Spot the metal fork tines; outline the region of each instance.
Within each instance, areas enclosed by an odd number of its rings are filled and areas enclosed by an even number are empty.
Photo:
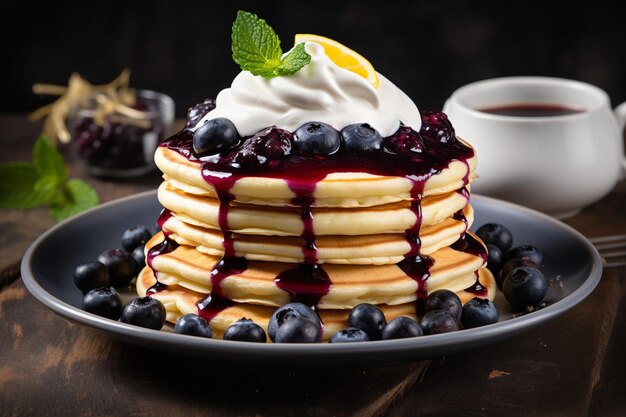
[[[602,257],[605,268],[626,266],[626,234],[619,234],[621,235],[616,235],[596,237],[589,239],[596,248]]]

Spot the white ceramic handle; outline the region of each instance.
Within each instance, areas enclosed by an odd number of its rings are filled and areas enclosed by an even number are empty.
[[[620,140],[623,140],[624,134],[624,130],[626,126],[626,102],[623,102],[615,108],[614,112],[617,119],[619,130],[620,136]],[[622,168],[621,179],[626,178],[626,158],[622,157]]]

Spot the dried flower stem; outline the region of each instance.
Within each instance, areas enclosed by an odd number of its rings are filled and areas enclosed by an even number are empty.
[[[130,70],[124,69],[117,78],[107,84],[95,86],[89,83],[78,74],[74,72],[70,77],[67,87],[57,85],[37,83],[33,85],[33,92],[37,94],[55,95],[60,96],[55,102],[37,109],[29,115],[29,120],[37,120],[45,116],[44,124],[42,133],[46,135],[53,141],[57,139],[63,143],[68,143],[72,139],[66,124],[66,120],[71,110],[77,107],[86,107],[89,100],[95,98],[97,105],[94,111],[94,122],[101,127],[111,117],[126,124],[144,128],[150,128],[150,122],[146,113],[132,108],[136,100],[135,91],[128,88],[130,76]]]

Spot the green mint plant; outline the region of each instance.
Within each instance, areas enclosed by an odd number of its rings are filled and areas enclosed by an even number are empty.
[[[311,56],[304,50],[304,43],[299,43],[284,57],[278,36],[266,21],[251,13],[239,10],[232,27],[231,46],[233,60],[240,66],[242,70],[251,72],[252,74],[269,78],[277,76],[290,75],[295,73],[310,62]]]
[[[62,156],[54,145],[44,136],[40,136],[36,141],[33,148],[33,162],[12,162],[0,164],[0,209],[28,209],[48,205],[51,216],[60,221],[100,203],[99,198],[95,190],[83,180],[75,178],[68,180],[68,173]]]

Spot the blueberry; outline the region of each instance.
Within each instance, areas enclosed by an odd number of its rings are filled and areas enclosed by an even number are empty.
[[[532,267],[530,268],[540,269],[540,267],[536,264],[528,257],[523,257],[521,258],[514,258],[509,260],[505,262],[497,275],[495,275],[496,281],[499,287],[502,288],[503,282],[505,277],[513,270],[521,266]]]
[[[507,252],[505,258],[507,260],[518,258],[528,257],[534,263],[540,267],[544,266],[543,265],[544,257],[542,251],[536,247],[531,245],[523,245],[514,248]]]
[[[139,246],[144,246],[145,244],[152,236],[150,232],[145,226],[141,225],[137,225],[130,228],[125,231],[122,236],[121,244],[124,249],[131,252]]]
[[[452,141],[456,138],[454,129],[446,114],[442,112],[432,111],[421,111],[422,125],[421,133],[424,137],[444,143]]]
[[[487,267],[492,273],[496,277],[498,276],[504,262],[504,255],[501,249],[497,246],[491,243],[487,243],[486,245],[488,252]]]
[[[333,335],[329,341],[329,343],[335,343],[358,342],[369,341],[370,339],[367,334],[363,330],[352,327],[341,330]]]
[[[118,320],[120,318],[122,311],[122,301],[114,288],[109,287],[107,288],[98,288],[90,290],[83,298],[83,309],[88,312],[91,313],[114,320]]]
[[[250,319],[242,318],[228,327],[225,332],[223,338],[225,340],[265,343],[267,340],[266,334],[262,327],[255,323]]]
[[[134,259],[130,253],[123,249],[113,249],[105,252],[98,256],[97,260],[105,265],[109,273],[110,283],[113,287],[120,287],[127,286],[137,273],[137,265]]]
[[[476,235],[486,244],[492,244],[498,247],[504,254],[511,249],[513,241],[513,236],[510,230],[501,224],[495,223],[490,223],[482,225],[476,232]]]
[[[275,336],[275,342],[280,343],[316,343],[321,341],[321,329],[319,323],[310,320],[302,316],[298,316],[285,322],[278,329]]]
[[[121,318],[122,322],[146,328],[157,330],[161,329],[165,322],[166,316],[166,310],[163,304],[158,299],[147,296],[143,297],[135,298],[125,305],[122,311]]]
[[[203,318],[196,314],[191,313],[185,315],[181,317],[176,321],[175,328],[175,333],[181,334],[201,337],[210,338],[212,337],[212,330],[208,322]]]
[[[437,290],[429,294],[424,304],[424,311],[426,312],[434,310],[444,310],[451,314],[456,320],[460,320],[462,311],[462,303],[457,294],[449,290],[441,289],[442,290]]]
[[[231,166],[238,168],[253,169],[270,164],[291,154],[293,135],[289,132],[274,126],[263,130],[248,138],[235,153],[229,156]]]
[[[394,135],[384,138],[384,147],[387,152],[395,154],[404,154],[408,152],[421,153],[424,149],[424,143],[422,137],[416,132],[408,126],[401,126]]]
[[[286,304],[274,311],[268,323],[268,334],[271,340],[275,341],[276,334],[278,330],[282,325],[291,320],[298,317],[303,317],[317,324],[321,332],[321,324],[317,313],[310,307],[302,303],[296,302]]]
[[[528,307],[535,307],[541,303],[547,293],[548,289],[547,282],[542,272],[537,268],[521,266],[513,270],[504,277],[503,286],[503,292],[505,297],[510,304],[519,309],[524,309]]]
[[[386,319],[382,311],[377,307],[371,304],[363,303],[356,306],[350,311],[348,319],[349,326],[352,327],[363,330],[368,336],[370,340],[380,340],[382,337],[382,330],[387,324]]]
[[[343,128],[341,132],[341,137],[345,149],[349,151],[370,151],[380,149],[382,142],[382,137],[376,130],[366,123],[358,123],[349,125]]]
[[[463,306],[461,322],[465,328],[472,328],[494,323],[497,323],[499,319],[499,315],[494,303],[487,299],[483,299],[475,297]]]
[[[137,270],[139,271],[145,267],[146,265],[145,255],[143,246],[138,246],[133,250],[131,255],[135,261],[137,265]]]
[[[229,150],[233,148],[239,143],[240,137],[234,124],[229,120],[225,118],[215,118],[217,119],[207,120],[194,131],[193,136],[193,149],[196,155],[211,155],[221,153]]]
[[[196,105],[188,109],[186,127],[192,127],[196,125],[200,119],[206,115],[207,113],[215,108],[215,100],[207,98],[203,102]]]
[[[388,323],[383,330],[382,335],[383,340],[397,339],[421,336],[423,335],[422,329],[416,321],[406,317],[401,316],[395,318]]]
[[[99,262],[87,262],[79,265],[75,268],[73,278],[75,284],[84,294],[91,290],[97,288],[110,286],[110,281],[108,271],[105,265]]]
[[[321,122],[310,122],[303,125],[296,130],[294,134],[294,144],[300,152],[327,155],[335,153],[339,149],[341,141],[339,132],[329,125]]]
[[[450,313],[444,310],[432,310],[425,313],[420,319],[419,323],[425,335],[445,333],[459,330],[458,322]]]

